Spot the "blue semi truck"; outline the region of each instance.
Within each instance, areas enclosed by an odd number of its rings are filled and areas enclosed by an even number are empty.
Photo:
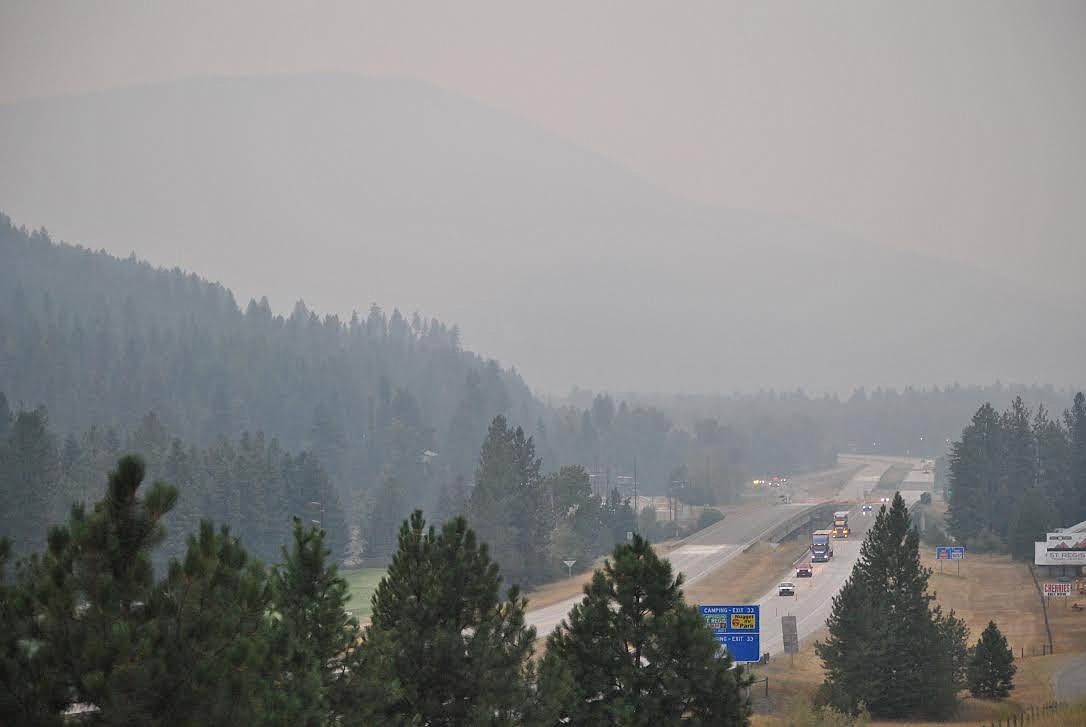
[[[811,562],[827,562],[833,557],[832,538],[832,531],[828,530],[818,530],[813,532],[811,546]]]

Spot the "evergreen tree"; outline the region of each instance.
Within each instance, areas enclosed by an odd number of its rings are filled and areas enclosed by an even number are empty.
[[[1064,415],[1070,442],[1070,483],[1071,499],[1065,504],[1070,510],[1069,524],[1086,520],[1086,397],[1080,392],[1075,395],[1072,406]]]
[[[99,708],[97,720],[108,725],[145,720],[153,694],[147,685],[157,674],[146,663],[152,653],[151,634],[147,627],[156,613],[150,551],[165,537],[160,520],[176,501],[176,489],[157,482],[143,499],[136,495],[145,473],[140,459],[126,456],[111,475],[105,498],[89,514],[82,503],[74,505],[69,525],[51,530],[48,549],[42,556],[34,555],[26,564],[28,607],[24,613],[32,615],[31,635],[39,646],[33,656],[32,670],[65,687],[69,702],[91,704]]]
[[[969,660],[968,683],[971,694],[976,697],[992,699],[1006,699],[1014,688],[1013,678],[1016,672],[1013,654],[1007,643],[1006,639],[994,622],[990,621],[973,650]]]
[[[399,548],[372,599],[372,616],[359,647],[361,680],[354,717],[361,724],[493,725],[521,723],[530,669],[528,660],[536,633],[524,621],[526,603],[514,585],[503,600],[500,596],[501,575],[497,564],[491,561],[486,544],[480,544],[461,516],[448,521],[439,532],[427,527],[419,510],[400,528]]]
[[[6,436],[11,425],[11,411],[6,397],[4,392],[0,391],[0,437]]]
[[[970,424],[963,430],[961,440],[953,443],[949,461],[949,531],[962,543],[973,541],[984,533],[992,531],[995,512],[997,489],[1002,480],[1001,463],[1003,440],[1003,426],[999,416],[990,404],[985,403],[974,415]]]
[[[273,692],[276,720],[285,725],[312,725],[333,724],[343,717],[350,705],[352,691],[349,681],[355,672],[356,645],[359,635],[358,623],[345,610],[349,596],[347,583],[338,575],[336,564],[328,562],[330,552],[325,546],[324,532],[314,527],[304,528],[300,519],[294,518],[292,548],[282,548],[283,564],[274,569],[272,574],[273,604],[279,618],[273,633],[277,659],[281,665]]]
[[[211,521],[201,522],[198,534],[190,535],[184,559],[170,561],[167,574],[156,590],[151,615],[156,620],[148,627],[153,638],[143,672],[153,677],[144,685],[134,679],[123,693],[132,705],[144,700],[151,718],[146,723],[200,727],[211,724],[280,724],[272,691],[284,685],[276,683],[278,661],[272,647],[272,635],[268,615],[273,604],[270,586],[262,564],[251,559],[239,541],[224,525],[216,530]]]
[[[514,583],[540,583],[556,570],[549,558],[549,538],[551,527],[550,507],[541,478],[541,460],[536,457],[533,440],[519,427],[510,428],[504,417],[499,415],[492,422],[482,446],[470,506],[472,521],[478,524],[480,539],[489,544],[507,579]]]
[[[945,614],[929,606],[935,596],[927,591],[930,570],[920,565],[918,532],[912,528],[908,510],[898,492],[890,508],[881,508],[861,547],[860,556],[845,586],[833,600],[827,641],[815,645],[827,675],[821,696],[839,709],[855,711],[863,704],[876,716],[891,718],[910,716],[941,717],[953,712],[955,695],[963,684],[965,648],[965,626],[953,613]]]
[[[9,567],[12,553],[10,541],[0,537],[0,725],[63,725],[60,714],[71,701],[67,683],[56,670],[49,652],[31,648],[38,638],[38,626],[35,616],[34,590],[24,569],[22,573],[12,574]]]
[[[386,479],[377,491],[376,496],[366,529],[369,543],[369,556],[383,558],[390,556],[397,549],[398,529],[397,523],[401,523],[408,508],[406,504],[401,484],[396,478],[391,477]]]
[[[137,457],[124,457],[110,477],[106,496],[89,513],[81,502],[74,505],[68,525],[51,529],[47,551],[22,563],[13,598],[5,598],[4,623],[4,657],[0,678],[5,687],[0,709],[9,710],[15,696],[18,700],[17,724],[59,724],[62,711],[73,702],[91,706],[93,723],[107,725],[147,724],[152,725],[261,724],[269,697],[265,671],[269,662],[267,620],[270,599],[262,566],[249,560],[237,540],[224,529],[217,534],[209,522],[203,523],[198,539],[192,536],[184,562],[171,561],[166,578],[155,584],[151,568],[152,550],[165,539],[162,520],[176,502],[177,490],[157,482],[141,498],[137,492],[144,477],[144,464]],[[21,649],[12,651],[6,635],[21,635]]]
[[[41,549],[45,544],[49,513],[60,492],[60,464],[55,435],[49,430],[47,414],[43,408],[32,411],[22,411],[17,414],[5,441],[0,441],[0,530],[10,539],[15,552],[22,555]]]
[[[541,671],[537,720],[542,724],[602,725],[648,725],[686,723],[698,725],[746,725],[750,708],[741,691],[750,681],[742,668],[733,669],[731,659],[720,654],[720,648],[695,607],[686,605],[681,591],[682,575],[673,577],[670,563],[657,557],[648,541],[636,535],[631,543],[617,546],[602,570],[596,571],[583,599],[549,637]]]
[[[1020,560],[1032,561],[1034,557],[1034,543],[1045,540],[1046,534],[1058,521],[1047,491],[1039,487],[1031,487],[1023,493],[1012,516],[1008,541],[1011,556]]]

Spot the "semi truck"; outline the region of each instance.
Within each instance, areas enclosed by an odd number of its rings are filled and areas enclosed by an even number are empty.
[[[832,534],[830,530],[817,530],[812,533],[811,552],[811,562],[827,562],[833,557],[833,552],[831,538]]]
[[[839,511],[834,513],[833,527],[832,538],[847,539],[849,535],[848,518],[848,511]]]

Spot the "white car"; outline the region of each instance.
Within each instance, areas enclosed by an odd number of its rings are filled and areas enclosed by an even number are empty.
[[[791,582],[781,582],[778,587],[778,596],[795,596],[795,585]]]

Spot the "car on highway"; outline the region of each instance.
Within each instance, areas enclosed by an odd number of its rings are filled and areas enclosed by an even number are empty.
[[[869,513],[873,510],[873,506],[869,503],[865,503],[862,508],[862,509],[865,514]]]
[[[809,577],[813,577],[813,570],[811,566],[807,565],[802,565],[797,568],[796,573],[797,578]]]
[[[795,584],[791,582],[781,582],[778,587],[778,596],[795,596]]]

